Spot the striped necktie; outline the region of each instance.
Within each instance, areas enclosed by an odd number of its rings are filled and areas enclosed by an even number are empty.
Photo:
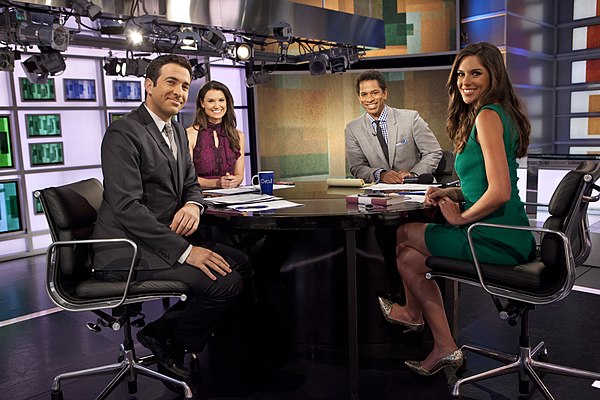
[[[174,133],[171,124],[167,123],[164,127],[164,131],[166,134],[169,141],[169,146],[172,152],[175,159],[177,160],[177,146],[174,139]]]

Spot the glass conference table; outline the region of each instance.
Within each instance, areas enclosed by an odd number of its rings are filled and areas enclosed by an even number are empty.
[[[314,231],[325,230],[337,232],[344,237],[345,268],[347,276],[347,310],[348,324],[347,329],[348,341],[350,398],[358,398],[358,324],[357,301],[357,233],[361,229],[375,227],[393,227],[408,221],[422,220],[426,213],[422,203],[407,201],[392,211],[381,209],[371,211],[357,209],[347,205],[345,198],[347,194],[354,194],[362,192],[361,188],[328,187],[326,182],[297,182],[295,187],[276,190],[273,195],[303,205],[298,207],[264,211],[237,211],[230,209],[210,206],[202,217],[201,224],[219,228],[225,228],[229,231],[251,232],[256,231]]]

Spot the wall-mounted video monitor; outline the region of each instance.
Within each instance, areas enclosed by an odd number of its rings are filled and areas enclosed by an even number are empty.
[[[114,122],[119,119],[128,114],[127,112],[115,112],[117,113],[110,112],[109,115],[109,124]]]
[[[10,121],[9,116],[0,116],[0,168],[12,168],[14,164],[12,148],[11,137]]]
[[[25,118],[27,137],[31,138],[34,137],[61,136],[61,125],[60,114],[26,114]]]
[[[43,214],[44,212],[41,202],[41,200],[35,196],[35,192],[32,192],[33,205],[34,210],[34,214],[38,215],[39,214]]]
[[[141,88],[141,81],[128,81],[114,80],[113,83],[113,99],[115,102],[124,101],[141,101],[142,97]]]
[[[52,142],[50,143],[30,143],[29,146],[30,158],[31,166],[38,166],[60,164],[64,164],[63,142]]]
[[[26,78],[19,78],[19,82],[21,93],[21,97],[22,101],[56,101],[54,79],[49,77],[47,83],[43,84],[36,84],[32,83]]]
[[[20,212],[20,205],[18,185],[18,181],[0,181],[0,234],[10,232],[18,231],[22,230],[22,222]]]
[[[64,79],[64,91],[65,101],[95,101],[96,97],[95,80],[89,79]]]

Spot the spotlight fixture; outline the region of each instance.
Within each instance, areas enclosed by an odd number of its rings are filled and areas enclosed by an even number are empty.
[[[332,73],[343,72],[345,72],[348,67],[348,60],[345,55],[341,55],[333,57],[330,60],[330,68]]]
[[[31,57],[21,63],[29,82],[41,84],[46,83],[49,75],[53,76],[65,70],[66,66],[63,56],[59,52],[51,50],[31,56]]]
[[[14,70],[14,64],[15,56],[14,51],[11,50],[7,48],[5,49],[0,49],[0,71],[6,71],[13,72]]]
[[[253,48],[251,44],[247,43],[228,42],[226,45],[226,56],[236,61],[246,61],[250,60],[253,56],[254,52],[253,53]]]
[[[69,31],[59,24],[45,25],[23,21],[17,23],[15,31],[15,40],[22,45],[30,45],[35,44],[44,46],[59,51],[65,51],[68,46],[70,35]]]
[[[103,67],[107,76],[131,76],[144,77],[146,69],[150,61],[143,58],[127,58],[125,59],[113,57],[106,58]]]
[[[311,75],[321,75],[325,74],[327,69],[328,59],[327,55],[320,53],[314,54],[314,58],[309,61],[309,68]]]
[[[124,69],[123,68],[127,60],[113,57],[110,57],[105,59],[103,67],[105,71],[107,76],[119,76]]]
[[[224,34],[220,31],[214,28],[207,27],[205,32],[203,32],[202,39],[204,40],[211,46],[216,50],[220,52],[222,51],[226,43],[226,39]]]
[[[270,76],[268,72],[263,70],[259,72],[252,72],[246,79],[246,85],[248,88],[252,88],[258,84],[261,84],[266,83],[270,81]]]
[[[201,39],[200,35],[196,32],[190,27],[181,27],[181,31],[177,33],[178,39],[179,44],[180,42],[180,49],[184,50],[197,51],[198,49],[198,43]]]
[[[93,21],[99,17],[102,11],[101,7],[95,5],[92,1],[88,0],[72,0],[71,7],[74,13],[87,17],[88,17]]]
[[[197,59],[192,59],[191,58],[190,63],[192,66],[192,79],[200,79],[206,76],[207,72],[205,67],[204,64]]]
[[[292,27],[287,21],[281,21],[271,26],[272,32],[276,39],[283,41],[288,41],[292,39]]]
[[[141,58],[134,59],[127,59],[124,65],[123,64],[120,72],[121,76],[128,76],[126,75],[141,77],[145,76],[146,69],[150,62],[149,60]]]

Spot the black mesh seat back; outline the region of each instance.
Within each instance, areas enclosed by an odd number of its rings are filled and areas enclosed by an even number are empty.
[[[40,198],[49,226],[53,241],[78,240],[89,239],[92,233],[102,199],[103,188],[100,182],[93,178],[57,187],[50,187],[40,191]],[[76,245],[73,250],[69,248],[60,248],[57,261],[60,268],[61,275],[72,276],[77,276],[78,280],[92,273],[88,245]]]

